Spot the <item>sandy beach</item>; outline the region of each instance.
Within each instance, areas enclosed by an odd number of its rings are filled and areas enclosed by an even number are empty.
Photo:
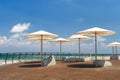
[[[103,67],[95,68],[92,64],[92,62],[86,62],[72,63],[68,63],[57,61],[57,65],[48,67],[42,67],[40,63],[41,62],[26,62],[11,64],[5,65],[0,67],[0,80],[120,80],[120,61],[111,61],[113,65],[112,67]]]

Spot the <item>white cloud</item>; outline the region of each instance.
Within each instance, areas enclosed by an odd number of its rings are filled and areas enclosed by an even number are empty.
[[[97,38],[98,42],[102,42],[106,41],[106,38],[102,37],[99,37]]]
[[[14,26],[13,27],[10,31],[10,32],[17,33],[24,32],[26,29],[27,31],[30,25],[30,23],[24,23],[22,24],[18,24]]]
[[[30,40],[29,40],[26,38],[24,38],[25,33],[17,33],[12,35],[11,35],[9,39],[8,40],[8,44],[12,46],[21,46],[30,44]]]
[[[20,36],[20,34],[14,34],[9,38],[19,38]]]
[[[4,44],[8,42],[8,40],[6,36],[0,36],[0,44]]]

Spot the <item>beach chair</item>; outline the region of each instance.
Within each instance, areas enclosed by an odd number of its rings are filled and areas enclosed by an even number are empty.
[[[94,60],[93,63],[94,66],[99,67],[107,67],[112,66],[112,63],[110,61],[100,60]]]
[[[68,57],[64,57],[63,61],[68,62],[84,62],[85,61],[84,58],[74,58]]]
[[[53,55],[50,55],[49,57],[42,60],[41,61],[41,66],[51,66],[56,65],[56,63],[55,59]]]
[[[110,56],[110,60],[119,60],[119,58],[117,54],[113,54]]]

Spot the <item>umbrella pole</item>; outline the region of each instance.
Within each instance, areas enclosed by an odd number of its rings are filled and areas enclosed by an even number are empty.
[[[80,37],[78,41],[79,41],[79,60],[80,58]]]
[[[117,53],[117,45],[115,46],[116,50],[116,55]]]
[[[112,54],[114,54],[114,46],[112,46]]]
[[[96,68],[98,63],[97,62],[97,33],[95,31],[95,56],[96,66]]]
[[[62,61],[62,42],[60,40],[60,58]]]
[[[95,31],[95,60],[97,60],[97,33]]]
[[[41,60],[42,60],[43,48],[43,35],[41,35]]]
[[[92,61],[91,53],[92,55],[92,49],[90,47],[90,58]]]

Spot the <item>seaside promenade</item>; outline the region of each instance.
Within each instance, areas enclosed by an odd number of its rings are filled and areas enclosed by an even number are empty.
[[[11,52],[9,53],[0,53],[0,65],[11,64],[22,62],[35,61],[40,61],[41,55],[39,52]],[[49,56],[50,54],[54,55],[54,56],[56,60],[60,60],[62,55],[62,57],[66,57],[79,58],[79,55],[78,53],[64,53],[60,54],[59,52],[44,52],[44,54],[42,54],[42,58],[45,58]],[[89,54],[85,53],[80,55],[80,56],[86,60],[87,61],[91,61],[95,60],[95,55],[93,54]],[[101,60],[110,60],[110,58],[111,54],[98,54],[98,59]],[[120,59],[120,55],[118,54],[119,55],[119,59]]]

